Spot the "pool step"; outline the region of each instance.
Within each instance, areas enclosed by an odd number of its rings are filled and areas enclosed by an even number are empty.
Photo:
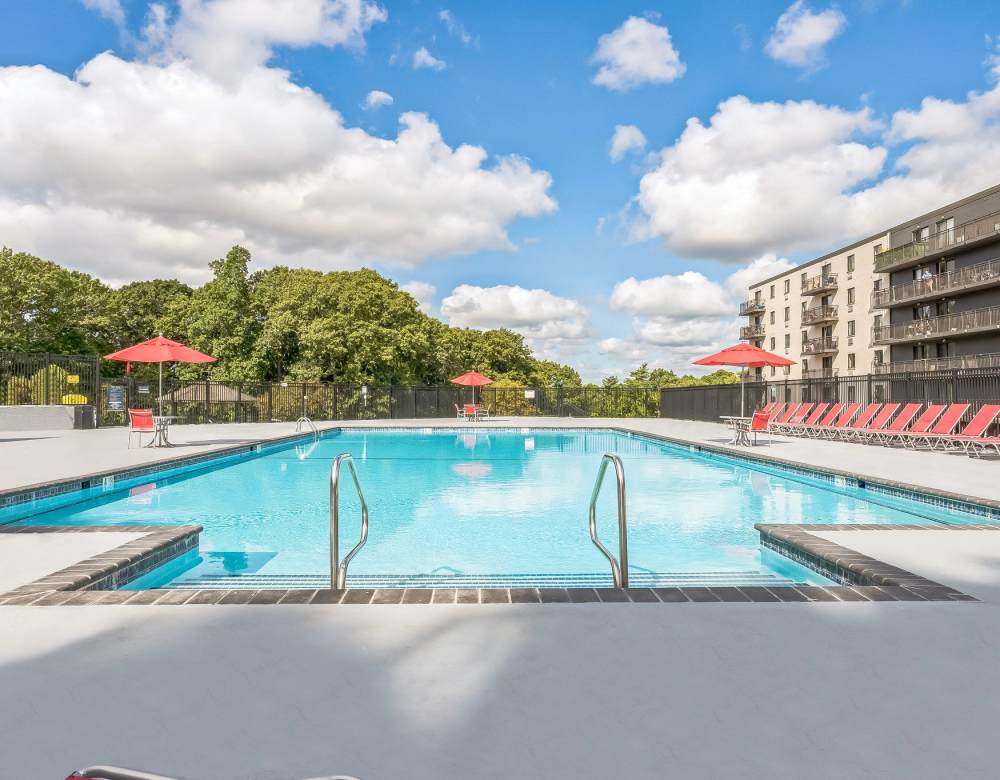
[[[377,575],[353,574],[348,576],[348,586],[352,588],[500,588],[523,587],[612,587],[611,575],[580,573],[574,574],[469,575]],[[725,586],[756,585],[778,586],[795,584],[795,582],[766,572],[754,571],[735,572],[676,572],[670,573],[630,572],[630,587]],[[263,574],[229,575],[207,574],[188,578],[182,577],[162,587],[173,588],[283,589],[328,588],[330,583],[329,575],[271,575]]]

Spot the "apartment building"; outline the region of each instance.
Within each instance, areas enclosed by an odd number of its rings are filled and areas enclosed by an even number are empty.
[[[872,293],[872,307],[878,318],[871,336],[875,347],[889,350],[888,360],[875,371],[907,371],[1000,366],[1000,185],[917,217],[890,230],[888,245],[875,256],[875,271],[889,276],[888,284]]]
[[[996,186],[912,219],[749,287],[749,299],[741,305],[740,314],[749,317],[749,324],[741,328],[740,338],[799,362],[788,369],[757,370],[758,378],[819,378],[868,373],[1000,366],[1000,187]]]
[[[869,338],[876,314],[870,308],[871,291],[884,282],[885,275],[874,272],[875,255],[884,249],[888,241],[887,234],[872,236],[800,265],[788,271],[750,286],[748,300],[741,305],[740,313],[749,317],[749,324],[741,328],[740,337],[765,349],[796,361],[795,365],[785,369],[757,369],[757,377],[763,379],[829,378],[852,373],[867,373],[870,365],[876,358]]]

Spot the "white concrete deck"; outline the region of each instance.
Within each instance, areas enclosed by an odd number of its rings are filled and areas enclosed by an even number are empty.
[[[122,545],[142,536],[138,533],[103,532],[81,533],[54,533],[0,534],[0,593],[8,591],[88,558]]]
[[[994,778],[1000,761],[995,725],[1000,717],[1000,533],[972,531],[822,532],[830,539],[979,596],[982,603],[663,604],[362,606],[0,607],[0,771],[27,778],[58,777],[89,763],[115,763],[188,778],[283,780],[344,772],[363,778],[784,778]],[[892,452],[846,444],[785,441],[772,447],[773,455],[998,499],[1000,464],[931,453]],[[75,432],[17,447],[14,467],[22,485],[83,463],[90,472],[185,450],[126,452],[121,431]],[[698,440],[724,439],[723,428],[700,422],[609,421]],[[190,441],[254,438],[258,427],[284,434],[292,425],[192,427]],[[608,421],[516,420],[513,424],[606,425]],[[0,444],[5,469],[12,453],[10,441]]]

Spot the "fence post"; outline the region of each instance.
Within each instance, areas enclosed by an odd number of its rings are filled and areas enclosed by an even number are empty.
[[[102,391],[101,382],[101,371],[100,356],[95,354],[95,420],[94,424],[96,428],[100,427],[101,421],[101,414],[102,402],[101,395]]]
[[[51,359],[50,354],[46,352],[44,356],[44,365],[43,388],[44,396],[43,405],[51,405],[50,390],[50,375]]]
[[[274,418],[273,413],[273,382],[268,382],[267,391],[267,422],[273,421]]]

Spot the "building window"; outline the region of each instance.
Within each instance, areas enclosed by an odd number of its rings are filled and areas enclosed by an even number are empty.
[[[849,371],[854,371],[856,364],[855,353],[849,353],[847,357],[847,366]]]
[[[952,217],[940,221],[936,223],[936,232],[940,237],[940,244],[949,245],[954,242],[954,218]]]
[[[773,353],[776,347],[776,341],[775,337],[771,337],[770,340],[770,349]]]
[[[806,301],[802,301],[801,304],[801,310],[803,314],[806,310],[806,305],[807,307]]]
[[[847,301],[848,305],[853,305],[855,302],[855,288],[848,288],[847,293]]]
[[[912,238],[913,242],[926,241],[929,236],[929,227],[923,227],[912,231]]]
[[[776,370],[774,366],[771,366],[770,368],[772,377],[775,376]]]
[[[881,289],[881,279],[875,279],[873,282],[873,291],[877,291]]]
[[[801,331],[801,332],[802,343],[804,344],[807,341],[808,337],[806,330]]]
[[[855,269],[855,255],[852,254],[847,256],[847,273],[853,273]]]
[[[808,276],[807,272],[803,272],[801,275],[801,284],[804,288],[807,283]]]
[[[847,333],[848,337],[854,337],[856,334],[856,322],[852,320],[847,322]]]
[[[785,307],[784,310],[784,320],[786,323],[790,321],[790,307]]]
[[[775,285],[771,284],[769,290],[770,298],[774,300],[775,294]]]
[[[883,365],[883,350],[875,350],[873,354],[874,365]]]
[[[770,324],[773,325],[775,324],[775,311],[770,311],[769,316]]]
[[[880,244],[875,244],[873,248],[873,252],[875,256],[882,252],[882,245]]]
[[[790,334],[785,333],[785,347],[786,351],[790,349]]]
[[[790,293],[790,281],[791,280],[787,279],[784,282],[784,294],[787,295]]]

